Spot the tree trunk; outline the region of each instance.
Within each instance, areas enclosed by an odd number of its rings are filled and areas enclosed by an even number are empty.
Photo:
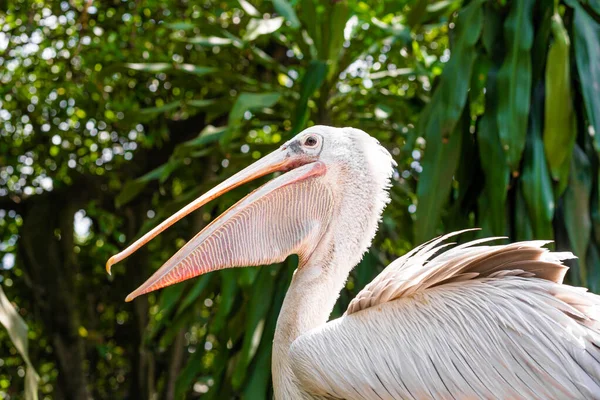
[[[18,246],[24,271],[28,276],[30,285],[38,313],[41,317],[45,330],[52,342],[54,355],[59,373],[58,380],[59,390],[65,400],[91,398],[87,385],[87,378],[84,366],[84,343],[78,332],[80,321],[77,308],[78,297],[74,280],[79,271],[74,260],[73,246],[74,234],[74,214],[78,208],[73,200],[58,192],[48,194],[29,199],[22,216],[24,221]]]

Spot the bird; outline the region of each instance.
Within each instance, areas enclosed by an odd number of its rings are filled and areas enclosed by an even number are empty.
[[[292,254],[298,254],[298,263],[277,320],[272,356],[273,391],[275,399],[600,399],[600,297],[582,288],[562,284],[568,267],[562,261],[575,257],[570,252],[554,252],[546,249],[547,241],[528,241],[505,244],[491,244],[500,238],[482,238],[456,245],[449,240],[465,231],[448,234],[422,244],[391,263],[356,295],[341,318],[328,319],[352,269],[358,264],[374,238],[383,210],[390,201],[389,193],[396,164],[390,154],[376,139],[360,129],[316,125],[304,130],[272,152],[238,172],[180,210],[107,262],[107,271],[181,218],[222,194],[249,181],[278,171],[278,175],[246,196],[205,227],[127,298],[126,302],[154,290],[224,268],[268,265],[282,261]]]

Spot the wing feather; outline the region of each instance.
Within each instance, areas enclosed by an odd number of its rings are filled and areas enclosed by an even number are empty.
[[[506,274],[519,269],[522,276],[533,276],[561,284],[568,268],[559,262],[574,257],[570,252],[553,253],[543,247],[549,241],[536,241],[520,242],[507,245],[481,246],[481,244],[502,238],[488,238],[471,241],[452,248],[436,256],[437,253],[451,245],[442,241],[465,231],[460,231],[440,237],[416,248],[393,262],[349,303],[347,314],[351,314],[360,310],[414,294],[428,288],[446,284],[455,281],[487,277],[496,274]]]
[[[294,373],[304,387],[315,395],[343,399],[392,399],[415,398],[455,399],[480,398],[581,399],[600,398],[600,333],[597,320],[578,310],[580,304],[599,309],[600,297],[568,286],[537,278],[509,275],[502,278],[486,278],[453,283],[428,289],[411,297],[380,304],[330,322],[299,337],[293,344],[291,350]]]
[[[317,398],[352,399],[487,399],[499,398],[524,399],[600,398],[600,297],[581,289],[561,284],[567,268],[559,261],[573,257],[571,253],[552,253],[542,247],[548,242],[540,241],[516,243],[502,246],[482,245],[488,240],[479,240],[459,245],[440,254],[448,235],[418,247],[389,266],[352,301],[345,315],[299,337],[292,345],[290,352],[296,377],[305,388]]]

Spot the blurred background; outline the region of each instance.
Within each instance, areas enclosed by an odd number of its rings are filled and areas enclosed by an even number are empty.
[[[343,0],[177,0],[95,1],[0,0],[0,324],[0,398],[7,399],[228,399],[271,399],[270,355],[275,321],[297,259],[292,257],[282,265],[220,271],[127,302],[123,299],[200,229],[261,182],[239,188],[189,216],[106,275],[105,260],[191,200],[312,124],[358,127],[377,137],[398,161],[391,197],[373,247],[350,277],[332,317],[340,316],[354,295],[394,258],[435,235],[468,227],[482,227],[474,236],[502,235],[514,240],[553,239],[551,247],[573,251],[580,259],[570,264],[569,282],[600,291],[600,0],[347,1]]]

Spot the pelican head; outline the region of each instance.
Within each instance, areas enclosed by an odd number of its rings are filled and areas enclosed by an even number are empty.
[[[342,265],[349,270],[357,263],[372,241],[382,211],[389,199],[388,193],[394,162],[390,154],[376,139],[359,129],[313,126],[300,133],[276,150],[229,178],[183,208],[120,253],[110,258],[106,266],[109,273],[112,265],[127,257],[171,225],[209,201],[240,185],[273,172],[284,172],[249,194],[208,225],[173,256],[142,285],[127,297],[127,302],[142,294],[215,270],[232,267],[264,265],[282,261],[291,254],[299,254],[301,268],[310,261],[324,269],[337,256],[336,265]]]

